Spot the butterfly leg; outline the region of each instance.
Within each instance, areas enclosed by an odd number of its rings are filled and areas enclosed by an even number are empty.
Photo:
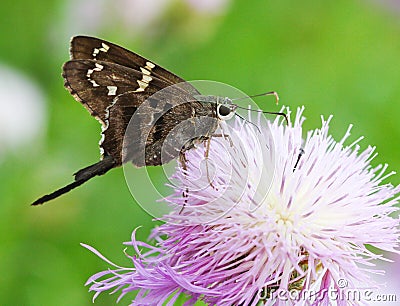
[[[212,137],[224,137],[224,138],[229,140],[230,144],[231,147],[235,146],[233,144],[233,142],[230,136],[226,134],[213,134]]]
[[[183,172],[183,173],[186,178],[187,174],[186,172],[187,170],[187,163],[186,165],[187,160],[184,151],[180,151],[179,156],[179,161],[181,165]],[[183,192],[182,191],[182,196],[185,200],[184,199],[184,204],[181,209],[179,214],[182,212],[188,202],[188,200],[187,200],[189,192],[188,188],[187,186]]]
[[[297,160],[293,169],[293,173],[295,171],[301,158],[301,157],[305,152],[303,148],[300,148],[300,151],[298,155]]]
[[[205,156],[206,168],[206,172],[209,183],[212,188],[215,189],[214,185],[212,183],[212,179],[210,178],[209,167],[208,161],[209,159],[209,152],[210,148],[211,140],[212,137],[209,137],[206,141],[206,148],[204,158]]]
[[[186,164],[187,160],[184,152],[183,149],[181,152],[180,150],[179,157],[179,161],[181,164],[183,170],[185,171],[187,170],[187,166]]]

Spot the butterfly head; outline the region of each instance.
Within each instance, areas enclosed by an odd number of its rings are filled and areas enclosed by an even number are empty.
[[[236,108],[237,110],[237,105],[232,103],[232,99],[226,97],[210,95],[198,95],[194,97],[199,101],[203,102],[204,103],[210,103],[215,105],[217,118],[221,120],[228,120],[232,118],[235,114]]]

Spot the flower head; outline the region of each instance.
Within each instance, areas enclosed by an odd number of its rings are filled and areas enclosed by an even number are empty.
[[[255,305],[259,303],[286,303],[288,296],[283,302],[282,292],[314,293],[306,298],[307,302],[318,300],[326,301],[328,297],[324,293],[328,289],[344,290],[341,281],[345,279],[347,288],[374,283],[369,277],[370,272],[374,272],[372,260],[385,257],[371,252],[367,245],[386,251],[399,253],[399,220],[389,215],[397,210],[400,187],[382,183],[391,173],[385,175],[387,166],[372,167],[370,163],[374,156],[374,147],[361,151],[357,141],[347,146],[343,145],[351,130],[337,143],[328,133],[330,118],[322,121],[322,128],[308,132],[304,144],[302,138],[303,109],[299,109],[292,124],[286,126],[278,119],[264,126],[258,122],[257,127],[240,120],[236,121],[227,137],[213,138],[209,151],[209,162],[203,163],[206,147],[187,151],[187,171],[177,171],[174,176],[178,184],[173,195],[166,200],[176,208],[165,217],[166,223],[154,229],[150,238],[157,242],[155,247],[137,240],[134,233],[131,242],[125,243],[134,247],[137,256],[132,256],[133,268],[119,267],[93,275],[88,281],[96,295],[110,289],[121,290],[121,296],[130,291],[139,290],[131,305],[164,304],[172,305],[181,292],[191,296],[185,304],[190,305],[200,299],[211,305]],[[99,255],[93,248],[86,246]]]

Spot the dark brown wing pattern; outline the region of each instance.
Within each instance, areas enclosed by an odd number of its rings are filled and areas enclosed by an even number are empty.
[[[164,81],[170,85],[185,82],[185,80],[177,76],[171,72],[153,63],[147,59],[120,46],[98,38],[85,36],[76,36],[71,39],[70,52],[71,60],[76,59],[88,59],[113,63],[136,70],[139,72],[150,68],[152,76]]]
[[[70,49],[71,60],[65,63],[63,67],[63,75],[66,87],[74,97],[78,101],[102,124],[102,138],[100,144],[102,155],[102,160],[75,173],[75,181],[64,187],[35,201],[33,205],[41,204],[59,196],[82,184],[94,176],[103,174],[115,167],[120,166],[122,162],[131,161],[137,166],[162,164],[158,157],[150,160],[150,153],[153,157],[160,152],[164,136],[173,129],[172,119],[176,119],[177,113],[181,114],[181,121],[194,115],[192,108],[198,109],[202,107],[202,103],[194,101],[193,95],[199,94],[197,90],[189,84],[185,83],[177,90],[165,95],[168,101],[150,100],[148,108],[141,108],[150,114],[143,114],[140,120],[148,120],[146,124],[157,126],[149,129],[149,133],[154,133],[143,140],[139,140],[134,137],[144,135],[140,125],[138,131],[127,137],[128,141],[133,138],[133,142],[123,147],[123,140],[129,121],[139,108],[150,96],[171,85],[184,82],[181,78],[148,60],[115,44],[94,37],[78,36],[72,39]],[[134,148],[136,144],[144,145],[146,150],[144,162],[140,161],[135,154],[138,148]],[[163,117],[163,110],[171,105],[171,110]],[[127,158],[122,158],[125,149]],[[183,102],[191,101],[191,103],[179,104]],[[178,94],[179,98],[173,95]]]
[[[147,86],[145,91],[141,89],[148,83],[143,82],[141,88],[137,81],[143,79],[143,74],[134,69],[109,62],[90,60],[72,60],[65,63],[63,67],[63,75],[66,87],[76,100],[82,103],[85,108],[87,108],[91,115],[98,119],[104,126],[106,122],[107,109],[112,105],[115,98],[119,95],[131,91],[139,90],[135,94],[138,99],[132,99],[131,103],[137,106],[149,96],[161,89],[170,85],[152,76],[152,86]]]

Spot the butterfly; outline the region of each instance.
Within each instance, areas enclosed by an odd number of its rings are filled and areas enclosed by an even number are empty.
[[[70,48],[70,59],[63,66],[64,85],[74,98],[78,101],[101,123],[102,130],[100,143],[101,161],[75,172],[73,182],[36,200],[32,205],[39,205],[56,198],[81,185],[93,177],[101,175],[130,161],[137,167],[162,165],[178,157],[184,167],[185,161],[184,153],[199,143],[210,140],[217,128],[220,120],[227,120],[233,116],[237,107],[229,98],[214,96],[204,96],[194,87],[178,76],[147,59],[120,46],[98,38],[85,36],[76,36],[71,39]],[[266,94],[275,94],[273,91]],[[285,115],[281,113],[274,114]]]

